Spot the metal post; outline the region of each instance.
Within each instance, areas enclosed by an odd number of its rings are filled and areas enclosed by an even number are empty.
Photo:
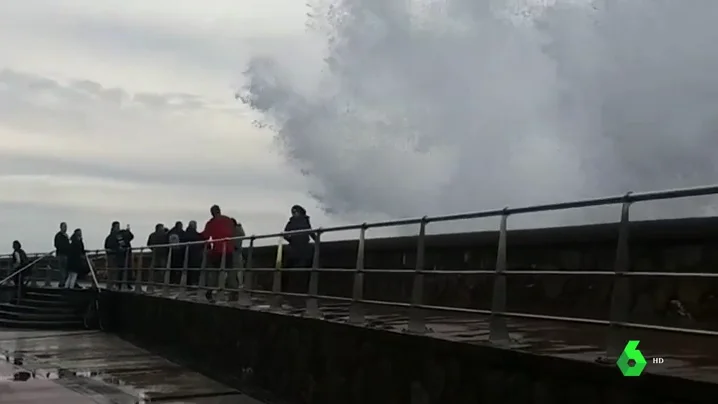
[[[421,219],[417,243],[416,264],[415,271],[413,275],[413,283],[411,299],[411,306],[409,310],[409,318],[408,331],[414,333],[424,333],[426,329],[423,309],[420,307],[423,303],[424,276],[422,272],[424,270],[425,254],[425,246],[426,226],[428,222],[428,218],[426,216]]]
[[[247,259],[245,265],[244,274],[244,278],[239,296],[239,303],[241,306],[248,307],[252,305],[251,298],[251,293],[253,286],[253,273],[252,269],[253,261],[253,253],[255,240],[255,236],[251,235],[248,250]]]
[[[121,291],[123,286],[127,288],[128,290],[130,287],[129,279],[130,263],[130,256],[131,252],[129,251],[125,251],[124,254],[124,263],[123,267],[121,280],[120,289]]]
[[[308,290],[308,296],[305,307],[307,317],[319,318],[320,314],[318,302],[318,283],[319,279],[320,257],[321,239],[322,229],[317,229],[314,245],[313,258],[312,271],[311,269]]]
[[[50,287],[52,283],[52,280],[53,276],[52,276],[54,269],[53,271],[52,265],[53,257],[56,264],[59,264],[59,260],[55,254],[54,258],[53,256],[48,257],[48,262],[45,268],[45,278],[44,287]]]
[[[360,325],[364,323],[364,309],[361,302],[363,300],[364,278],[364,268],[365,240],[367,227],[367,223],[363,223],[359,233],[358,247],[356,261],[356,270],[354,274],[353,285],[352,300],[350,308],[349,319],[350,324]]]
[[[31,287],[36,288],[37,286],[37,281],[36,277],[32,276],[34,275],[31,273],[36,271],[24,271],[29,278],[28,284],[30,288]],[[41,260],[40,260],[33,266],[36,267],[40,264]],[[37,259],[37,258],[38,257],[34,258]]]
[[[166,263],[164,270],[163,278],[162,291],[162,295],[165,296],[169,295],[170,283],[171,278],[172,258],[172,251],[170,246],[168,249]]]
[[[508,208],[506,208],[505,213],[501,216],[498,246],[492,298],[492,303],[490,319],[490,342],[497,344],[507,344],[509,341],[509,335],[505,317],[502,315],[506,310],[507,291],[505,270],[507,265],[507,232]]]
[[[281,269],[282,265],[283,239],[281,235],[278,240],[276,257],[275,264],[275,269],[273,275],[272,292],[273,292],[270,304],[270,307],[275,310],[281,307],[282,278]]]
[[[218,287],[219,289],[218,294],[218,298],[221,296],[225,301],[229,301],[229,294],[226,289],[227,281],[230,272],[226,269],[226,253],[227,255],[226,246],[225,242],[220,262],[220,267],[217,273]]]
[[[630,291],[630,281],[625,274],[629,269],[629,237],[630,219],[629,215],[631,202],[630,203],[630,193],[626,195],[626,200],[622,205],[616,256],[614,267],[615,275],[614,275],[609,318],[610,323],[608,331],[606,353],[608,361],[615,361],[620,355],[624,347],[626,340],[623,335],[623,330],[620,324],[628,321],[631,300]]]
[[[114,279],[115,281],[115,273],[110,267],[110,260],[109,255],[106,250],[103,250],[104,256],[104,264],[105,262],[104,268],[107,280],[106,281],[107,285],[107,289],[109,290],[113,289],[113,288],[115,284]]]
[[[135,293],[143,293],[142,281],[144,262],[143,263],[144,248],[140,247],[138,254],[139,257],[138,262],[135,280]]]
[[[190,246],[185,244],[185,248],[183,261],[183,265],[181,273],[180,286],[180,290],[177,298],[186,298],[187,292],[187,281],[189,258]]]
[[[147,292],[149,293],[153,293],[155,289],[154,284],[154,269],[157,263],[156,256],[155,252],[150,249],[151,258],[150,263],[150,268],[149,266],[148,271]]]
[[[201,265],[199,271],[198,289],[201,293],[201,291],[212,291],[207,288],[207,272],[206,274],[208,255],[208,243],[205,243],[204,246],[202,260]]]

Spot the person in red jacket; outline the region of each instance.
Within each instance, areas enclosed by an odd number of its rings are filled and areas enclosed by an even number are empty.
[[[202,233],[203,238],[207,240],[217,240],[234,237],[235,233],[235,227],[232,219],[222,214],[219,206],[214,205],[209,209],[212,217],[208,220]],[[211,242],[208,254],[208,264],[213,268],[220,268],[223,255],[225,260],[225,268],[233,268],[233,260],[234,242],[231,240]],[[207,282],[208,286],[218,286],[218,278],[215,273],[210,273],[213,275],[208,277]],[[207,290],[206,295],[208,300],[212,300],[212,290]]]

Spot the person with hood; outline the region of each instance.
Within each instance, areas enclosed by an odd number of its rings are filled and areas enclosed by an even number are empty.
[[[67,231],[67,224],[63,221],[60,225],[60,230],[55,234],[54,241],[55,252],[58,263],[58,268],[60,272],[60,281],[59,286],[60,288],[64,287],[68,275],[67,268],[68,263],[67,263],[70,244],[70,240]]]
[[[208,260],[211,268],[220,268],[223,257],[224,259],[226,268],[233,268],[233,254],[234,248],[232,240],[222,240],[234,237],[235,227],[232,219],[222,214],[219,205],[213,205],[210,209],[211,217],[207,222],[202,233],[203,238],[207,240],[221,240],[223,241],[212,242],[208,254]],[[208,272],[208,277],[207,286],[217,286],[218,282],[217,273]],[[212,290],[207,290],[206,296],[208,300],[212,300]]]
[[[118,289],[122,289],[122,283],[124,275],[126,272],[128,282],[132,282],[133,277],[131,271],[129,271],[131,255],[131,242],[134,238],[129,225],[124,230],[120,228],[120,222],[114,221],[111,226],[110,234],[105,238],[105,247],[108,257],[108,261],[113,269],[120,269],[115,272],[115,279],[118,284]],[[126,284],[127,288],[132,290],[132,285]]]
[[[173,270],[170,274],[170,282],[174,284],[179,284],[181,279],[181,271],[175,270],[184,268],[184,263],[185,253],[184,255],[185,247],[178,245],[185,241],[185,232],[183,228],[183,224],[181,221],[177,221],[172,229],[168,230],[167,235],[168,243],[170,246],[170,266]]]
[[[306,234],[285,235],[284,238],[289,243],[287,257],[287,268],[309,268],[312,266],[313,254],[313,249],[309,239],[316,240],[316,233],[304,233]],[[283,230],[287,232],[312,229],[310,219],[305,209],[299,205],[294,205],[291,209],[291,217]]]
[[[12,244],[13,249],[12,258],[12,272],[14,272],[24,268],[26,269],[14,275],[13,281],[17,287],[21,290],[25,283],[26,283],[26,279],[29,279],[31,272],[31,268],[26,268],[30,262],[28,256],[22,248],[20,241],[15,240]]]
[[[85,275],[90,271],[86,256],[86,252],[82,235],[82,232],[80,228],[74,230],[73,234],[70,239],[70,245],[68,253],[68,276],[65,284],[65,288],[70,289],[75,288],[78,277]]]
[[[193,269],[198,269],[201,267],[203,255],[204,247],[203,243],[196,243],[185,246],[189,249],[188,258],[188,268]],[[197,231],[197,221],[191,220],[188,224],[188,226],[184,233],[184,242],[198,242],[203,240],[203,236]],[[199,271],[195,271],[189,270],[187,276],[187,285],[198,285],[199,277]]]
[[[147,242],[147,246],[149,246],[152,252],[152,257],[154,265],[154,268],[165,268],[168,255],[168,249],[166,246],[168,243],[168,234],[164,225],[160,223],[155,225],[155,231],[148,236]],[[155,246],[162,246],[160,247],[153,247]]]

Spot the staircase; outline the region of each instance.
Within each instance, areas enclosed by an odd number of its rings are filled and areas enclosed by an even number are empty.
[[[59,329],[68,330],[85,329],[87,324],[87,314],[93,307],[97,291],[89,289],[72,290],[68,289],[31,287],[25,289],[21,299],[16,298],[17,293],[14,287],[4,287],[0,288],[0,327],[32,329]]]

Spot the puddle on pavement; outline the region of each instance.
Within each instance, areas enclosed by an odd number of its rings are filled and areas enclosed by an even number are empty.
[[[36,332],[23,333],[19,331],[7,332],[0,328],[0,383],[11,382],[50,381],[91,398],[100,403],[142,403],[155,401],[185,403],[262,403],[242,395],[236,390],[221,384],[200,374],[188,370],[163,358],[134,346],[116,337],[98,332],[66,334],[54,332],[44,334]],[[228,401],[219,398],[226,397],[236,397]],[[186,397],[200,397],[192,400]]]

